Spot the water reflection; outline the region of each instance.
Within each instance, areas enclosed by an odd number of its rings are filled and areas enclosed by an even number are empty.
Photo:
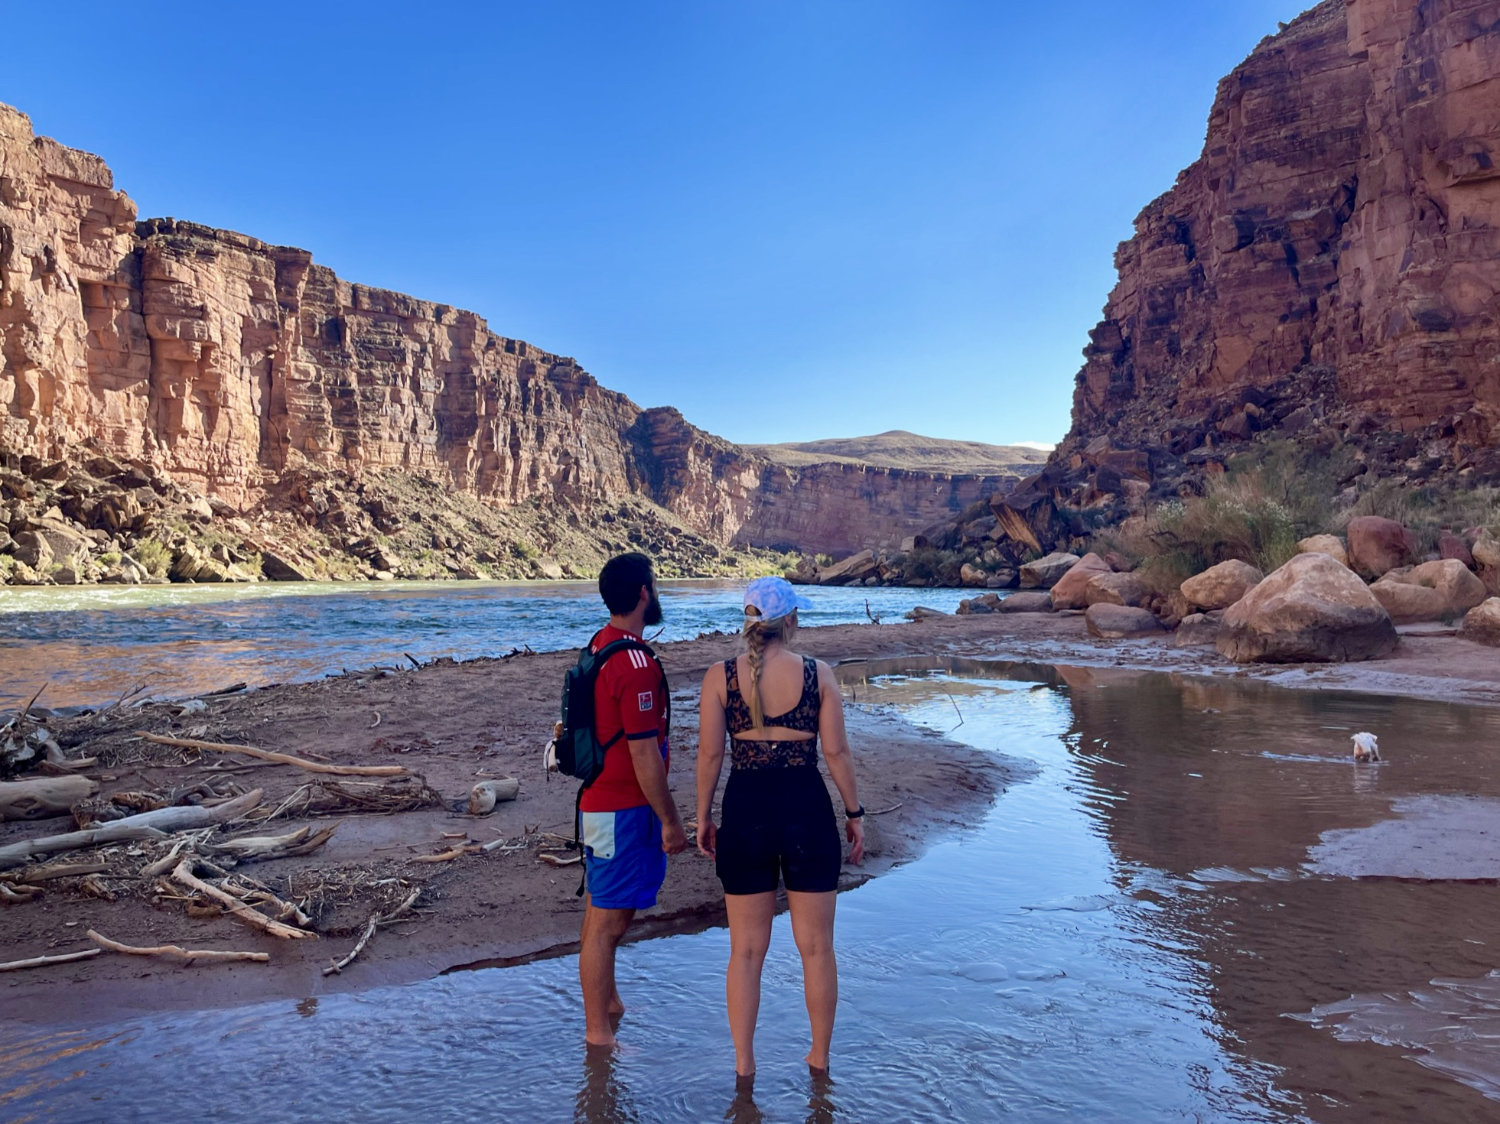
[[[613,1051],[586,1049],[583,1080],[578,1091],[574,1115],[575,1124],[622,1124],[643,1119],[632,1102],[630,1094],[620,1077],[618,1059]]]

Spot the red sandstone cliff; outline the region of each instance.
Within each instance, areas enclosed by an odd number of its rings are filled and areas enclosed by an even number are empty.
[[[1240,441],[1292,418],[1291,431],[1327,421],[1343,431],[1379,429],[1420,436],[1452,468],[1500,474],[1500,55],[1500,4],[1492,0],[1326,0],[1265,41],[1219,85],[1202,156],[1136,218],[1136,235],[1116,252],[1119,275],[1076,381],[1072,430],[1053,460],[1053,470],[1090,468],[1089,443],[1152,451],[1157,471],[1185,452]]]
[[[308,468],[351,474],[384,469],[406,470],[504,507],[533,501],[578,506],[644,494],[716,542],[836,551],[885,546],[1006,483],[1005,476],[957,476],[840,465],[786,469],[692,427],[674,410],[643,411],[623,396],[602,387],[573,361],[493,333],[475,313],[343,281],[304,251],[172,219],[141,222],[101,159],[35,136],[24,114],[0,105],[0,451],[51,459],[77,449],[145,461],[181,482],[240,509],[262,502],[288,474]]]

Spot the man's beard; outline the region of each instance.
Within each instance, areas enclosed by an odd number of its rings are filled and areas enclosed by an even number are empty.
[[[645,626],[651,627],[661,624],[663,619],[663,613],[658,595],[653,591],[645,611],[643,622]]]

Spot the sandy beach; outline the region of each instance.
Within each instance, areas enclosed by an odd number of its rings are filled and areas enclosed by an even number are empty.
[[[445,804],[411,810],[289,815],[224,834],[280,834],[306,824],[337,827],[329,843],[310,855],[242,866],[237,870],[306,908],[318,939],[284,940],[261,934],[224,914],[208,915],[180,885],[136,873],[168,849],[156,842],[114,844],[99,860],[108,867],[89,888],[77,877],[46,882],[42,897],[0,910],[4,961],[85,949],[90,928],[124,944],[267,951],[271,962],[180,966],[162,959],[113,955],[0,975],[0,992],[8,1017],[31,1022],[84,1022],[138,1012],[209,1007],[352,991],[428,978],[443,972],[572,952],[581,915],[577,866],[555,867],[538,858],[570,837],[575,783],[544,774],[541,757],[568,652],[344,676],[207,698],[203,707],[161,703],[55,725],[69,756],[97,757],[102,793],[179,791],[205,781],[263,790],[260,814],[279,808],[315,782],[338,782],[345,792],[436,792]],[[942,617],[911,625],[850,625],[803,630],[798,648],[847,667],[846,705],[863,801],[871,813],[865,866],[845,868],[844,886],[877,876],[973,824],[1006,787],[1025,776],[1025,763],[1006,759],[1004,745],[975,749],[913,727],[860,697],[855,660],[966,657],[1233,677],[1304,689],[1362,691],[1482,705],[1500,705],[1500,663],[1493,650],[1438,631],[1409,630],[1393,658],[1358,665],[1234,666],[1210,648],[1173,648],[1169,638],[1124,642],[1092,640],[1079,613]],[[693,811],[697,690],[704,668],[738,650],[738,637],[715,635],[660,647],[673,689],[672,790],[687,819]],[[720,924],[723,904],[710,861],[691,851],[672,859],[661,899],[634,927],[633,939]],[[135,733],[247,745],[337,764],[402,766],[417,778],[320,777],[291,766],[149,743]],[[515,776],[521,795],[479,818],[451,809],[477,779]],[[420,888],[412,914],[378,931],[355,961],[335,976],[322,971],[351,950],[372,915],[389,910]],[[3,825],[0,844],[71,829],[63,818]],[[441,863],[417,860],[456,849],[464,852]]]

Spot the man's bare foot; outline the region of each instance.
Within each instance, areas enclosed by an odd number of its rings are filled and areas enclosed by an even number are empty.
[[[586,1035],[586,1048],[589,1053],[614,1051],[619,1045],[615,1035],[611,1034],[606,1038],[596,1038],[592,1036]]]

